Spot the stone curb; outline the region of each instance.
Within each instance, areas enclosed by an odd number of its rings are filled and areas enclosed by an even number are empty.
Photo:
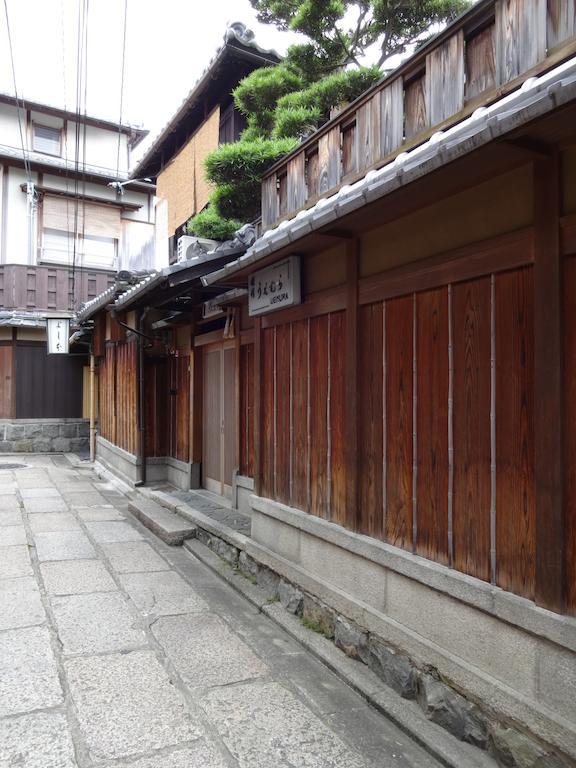
[[[170,511],[153,501],[144,499],[129,501],[128,511],[146,527],[167,544],[171,546],[179,546],[186,540],[195,536],[197,531],[196,526],[184,521],[181,516]]]
[[[291,615],[279,603],[270,603],[269,592],[250,583],[247,578],[198,540],[190,539],[185,542],[184,548],[207,566],[287,632],[370,704],[405,732],[436,759],[449,768],[495,768],[496,764],[487,754],[455,739],[443,729],[428,721],[416,704],[402,698],[379,680],[377,676],[363,664],[350,659],[329,640],[303,626],[298,618]]]

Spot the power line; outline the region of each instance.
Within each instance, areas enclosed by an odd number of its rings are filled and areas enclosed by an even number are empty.
[[[17,85],[14,58],[7,0],[4,0],[4,5],[8,40],[14,91],[16,101],[18,120],[20,139],[23,155],[24,165],[28,183],[32,185],[32,180],[30,167],[27,150],[27,143],[25,147],[24,134],[22,126],[21,110],[24,111],[24,101],[19,99]]]
[[[124,0],[124,16],[123,31],[122,54],[121,76],[120,95],[120,105],[118,127],[117,159],[116,174],[116,179],[119,180],[120,151],[121,143],[121,130],[123,111],[124,80],[125,76],[126,41],[127,31],[127,20],[128,0]]]

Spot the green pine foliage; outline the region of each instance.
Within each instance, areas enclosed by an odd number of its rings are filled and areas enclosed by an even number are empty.
[[[205,165],[207,177],[216,185],[208,207],[188,222],[188,231],[199,236],[220,240],[228,239],[239,226],[257,217],[260,207],[260,180],[267,169],[328,119],[332,108],[353,101],[383,76],[382,66],[390,56],[404,52],[411,45],[422,43],[434,25],[447,23],[469,6],[469,0],[312,0],[250,0],[261,21],[283,29],[303,33],[309,40],[289,48],[286,58],[276,66],[257,69],[241,81],[233,93],[236,107],[247,116],[247,126],[238,142],[224,145],[207,157]],[[378,63],[372,67],[361,67],[361,59],[367,49],[378,51]]]

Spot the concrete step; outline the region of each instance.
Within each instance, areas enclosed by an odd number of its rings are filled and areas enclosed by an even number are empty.
[[[164,542],[172,546],[180,546],[186,539],[195,538],[197,527],[176,513],[149,499],[139,498],[129,502],[128,509],[142,524],[148,528]]]

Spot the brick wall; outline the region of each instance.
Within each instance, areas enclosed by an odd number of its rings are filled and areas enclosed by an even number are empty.
[[[157,197],[168,202],[168,232],[171,236],[176,229],[195,213],[201,210],[207,203],[213,187],[205,180],[203,162],[207,154],[218,147],[219,135],[220,108],[216,107],[187,143],[157,177]]]

